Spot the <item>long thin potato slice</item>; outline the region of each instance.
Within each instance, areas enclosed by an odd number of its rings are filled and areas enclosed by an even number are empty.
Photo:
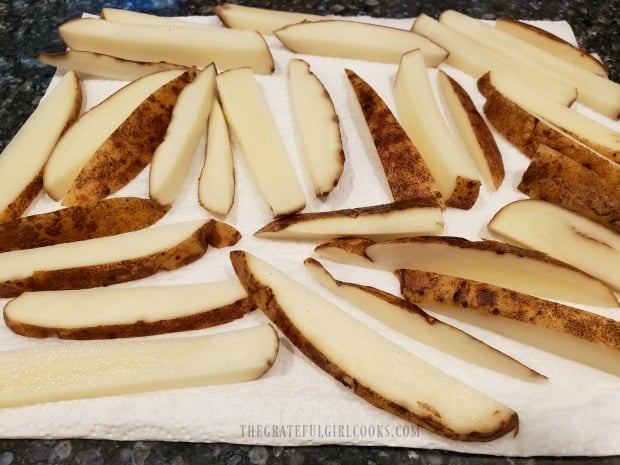
[[[68,72],[42,101],[15,135],[0,155],[0,223],[17,218],[23,214],[41,190],[43,186],[43,170],[59,139],[78,117],[82,101],[82,93],[79,81],[74,72]]]
[[[130,10],[115,8],[105,7],[101,9],[100,18],[113,22],[119,23],[140,25],[169,26],[187,27],[208,28],[208,26],[188,21],[168,17],[164,17]]]
[[[223,281],[167,286],[117,288],[101,288],[53,291],[27,292],[10,301],[4,308],[4,319],[9,329],[18,334],[31,337],[44,337],[55,336],[65,339],[109,339],[123,337],[133,337],[199,329],[223,324],[239,318],[255,308],[237,279]]]
[[[243,251],[233,251],[230,257],[236,273],[251,298],[298,349],[319,367],[373,405],[443,436],[464,441],[488,441],[504,435],[518,426],[518,415],[511,409],[443,372],[402,348],[265,262]]]
[[[470,363],[526,381],[541,381],[547,378],[511,357],[463,331],[429,315],[419,307],[401,298],[372,287],[337,280],[316,260],[309,258],[304,261],[306,268],[315,279],[326,288],[367,314],[395,330],[434,348]]]
[[[436,67],[446,59],[447,52],[439,46],[422,36],[405,30],[379,25],[354,21],[340,20],[322,20],[324,21],[304,22],[290,25],[274,31],[275,36],[288,48],[295,53],[355,59],[388,63],[399,63],[402,54],[413,49],[420,49],[427,67]]]
[[[241,382],[257,379],[270,369],[276,358],[279,347],[279,341],[274,329],[267,324],[250,328],[203,336],[150,339],[131,339],[111,341],[64,341],[61,345],[0,352],[0,369],[4,374],[0,380],[0,407],[4,408],[67,400],[129,394],[169,389],[175,389]]]
[[[153,62],[162,61],[187,66],[205,67],[214,62],[218,69],[230,69],[247,66],[252,68],[254,72],[261,74],[271,74],[274,69],[273,57],[264,39],[258,32],[234,30],[225,28],[165,25],[125,24],[94,18],[78,18],[66,22],[59,27],[59,33],[63,41],[72,49],[100,53],[130,60]]]
[[[398,270],[397,275],[401,281],[401,291],[406,299],[449,315],[476,324],[483,323],[485,328],[493,330],[557,354],[620,376],[620,322],[589,312],[555,302],[542,299],[485,283],[446,275],[415,270]]]

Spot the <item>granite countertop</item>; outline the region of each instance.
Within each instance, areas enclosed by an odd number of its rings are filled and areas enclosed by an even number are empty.
[[[620,457],[592,458],[509,458],[473,456],[433,450],[411,450],[394,448],[329,446],[315,447],[271,447],[224,444],[194,444],[138,441],[128,442],[75,439],[57,440],[0,440],[0,465],[57,464],[99,465],[103,463],[141,465],[174,465],[219,463],[228,465],[247,464],[360,464],[426,464],[430,465],[491,464],[547,465],[564,463],[620,465]],[[80,15],[83,11],[95,13],[103,6],[121,7],[165,15],[206,15],[215,2],[200,0],[40,0],[10,0],[0,3],[0,150],[4,148],[10,139],[36,106],[54,72],[53,68],[41,64],[32,57],[38,52],[64,50],[55,28],[63,21]],[[501,16],[529,19],[566,20],[572,25],[580,46],[598,54],[609,68],[611,79],[620,81],[620,2],[616,0],[552,0],[509,1],[487,0],[480,1],[450,0],[413,2],[400,0],[293,0],[289,2],[254,0],[241,4],[323,14],[364,15],[387,17],[411,17],[423,12],[435,17],[443,10],[451,8],[479,18],[490,19]]]

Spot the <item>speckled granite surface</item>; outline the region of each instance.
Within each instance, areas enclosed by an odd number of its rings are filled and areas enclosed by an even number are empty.
[[[234,445],[230,444],[187,444],[183,443],[95,441],[79,439],[48,441],[22,439],[18,440],[0,440],[0,465],[45,464],[71,464],[88,465],[113,464],[149,465],[222,464],[400,464],[451,465],[518,464],[522,465],[579,464],[620,465],[620,457],[592,458],[510,458],[471,456],[440,451],[412,450],[371,447],[312,447],[290,448]],[[93,0],[4,0],[0,5],[0,151],[36,106],[54,72],[52,68],[40,64],[32,58],[39,51],[61,51],[63,47],[55,29],[60,23],[85,11],[95,13],[103,6],[123,7],[169,15],[206,15],[214,2],[195,0],[113,0],[104,2]],[[488,19],[504,16],[532,19],[567,20],[573,28],[580,45],[587,50],[598,53],[610,70],[612,79],[620,81],[620,0],[541,1],[489,0],[475,2],[462,0],[442,1],[365,0],[337,1],[294,0],[289,2],[255,0],[241,3],[256,6],[317,13],[349,15],[359,14],[392,17],[411,17],[423,12],[436,17],[443,9],[453,8],[473,16]]]

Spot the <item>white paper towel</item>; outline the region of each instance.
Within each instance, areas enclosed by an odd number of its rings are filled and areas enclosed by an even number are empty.
[[[251,234],[271,220],[269,210],[260,199],[241,157],[236,156],[236,201],[226,221],[238,228],[244,237],[235,248],[248,250],[283,270],[414,353],[516,410],[520,417],[519,433],[488,443],[465,443],[445,439],[417,428],[364,402],[307,360],[284,339],[275,365],[261,380],[250,383],[61,402],[0,410],[0,437],[56,438],[61,437],[82,437],[127,440],[140,439],[282,445],[340,444],[401,446],[444,449],[462,452],[516,456],[545,455],[620,455],[620,379],[616,377],[456,321],[449,321],[548,375],[550,380],[543,384],[526,383],[466,363],[411,340],[378,323],[322,289],[308,276],[301,262],[313,253],[314,243],[301,241],[279,242],[253,238]],[[307,175],[303,172],[288,99],[287,62],[293,56],[273,38],[267,37],[277,65],[272,76],[257,76],[308,198],[307,212],[378,204],[390,201],[389,191],[374,149],[343,70],[349,67],[370,83],[393,110],[393,83],[397,66],[350,60],[304,56],[332,96],[341,121],[346,157],[345,169],[339,185],[326,200],[314,199]],[[499,136],[498,142],[506,163],[506,180],[496,193],[483,186],[477,204],[469,211],[447,209],[445,234],[477,239],[486,234],[485,225],[500,206],[523,196],[515,189],[528,160]],[[216,280],[234,276],[228,257],[229,250],[210,249],[204,257],[185,268],[119,286],[183,283]],[[197,202],[197,180],[203,159],[204,144],[202,140],[183,191],[171,212],[161,220],[161,224],[208,217]],[[369,284],[397,294],[399,285],[390,273],[325,263],[337,278]],[[84,81],[85,110],[124,84],[90,78]],[[15,335],[2,325],[0,332],[0,351],[63,342],[30,339]],[[197,333],[213,333],[268,321],[258,310],[241,320]],[[148,168],[118,195],[148,196]],[[480,107],[483,102],[472,78],[454,69],[441,65],[464,86]],[[535,23],[573,42],[573,33],[566,22],[539,22]],[[58,204],[41,194],[28,213],[36,213],[59,208]],[[361,19],[408,29],[413,20]],[[618,310],[589,308],[618,320]],[[214,17],[187,19],[212,24],[220,24]],[[599,119],[620,132],[620,123]],[[436,70],[429,71],[432,81]]]

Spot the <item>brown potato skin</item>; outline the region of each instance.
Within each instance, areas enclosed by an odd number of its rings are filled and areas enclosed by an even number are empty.
[[[0,297],[15,297],[23,292],[30,291],[80,289],[110,285],[139,279],[153,275],[161,271],[171,271],[182,267],[202,257],[206,252],[211,241],[219,242],[217,229],[216,220],[211,220],[185,240],[170,249],[134,259],[82,267],[34,272],[32,276],[0,283]],[[217,239],[211,238],[213,233]]]
[[[6,309],[10,306],[11,302],[6,305],[4,313],[4,319],[7,327],[17,334],[29,337],[42,338],[55,336],[61,339],[86,340],[99,339],[109,339],[147,336],[168,333],[201,329],[224,324],[238,319],[256,308],[252,300],[248,297],[236,301],[222,307],[172,319],[149,322],[137,321],[129,324],[115,325],[107,325],[79,328],[44,327],[13,321],[7,317]]]
[[[481,181],[478,179],[473,179],[457,176],[455,188],[448,199],[445,202],[446,206],[466,210],[472,208],[478,198]]]
[[[417,304],[434,303],[453,305],[466,309],[482,310],[493,315],[500,315],[518,321],[565,333],[593,343],[604,345],[615,350],[620,350],[620,322],[579,309],[482,282],[440,274],[416,270],[397,270],[396,275],[401,283],[401,291],[405,299]]]
[[[315,247],[314,251],[320,255],[322,250],[326,249],[335,248],[341,249],[347,252],[358,256],[365,260],[372,262],[365,252],[367,247],[377,242],[370,239],[357,237],[342,237],[331,239]]]
[[[166,214],[169,208],[161,206],[151,200],[134,197],[121,197],[103,200],[89,204],[65,208],[50,212],[18,218],[8,222],[0,224],[0,252],[25,249],[95,238],[133,231],[144,228],[153,224]]]
[[[196,72],[192,70],[186,72],[164,85],[144,100],[108,138],[97,150],[80,172],[62,201],[62,205],[69,206],[93,202],[104,198],[118,191],[136,177],[152,160],[155,150],[163,140],[178,96],[185,86],[194,79]]]
[[[587,217],[615,231],[620,233],[620,184],[614,185],[603,183],[597,175],[577,162],[548,147],[541,145],[524,174],[520,183],[517,187],[522,192],[534,199],[544,200],[558,205]]]
[[[436,206],[444,207],[443,201],[434,179],[422,157],[390,109],[370,85],[349,68],[345,72],[356,96],[376,148],[394,200],[399,201],[414,198],[425,198],[433,200]]]

